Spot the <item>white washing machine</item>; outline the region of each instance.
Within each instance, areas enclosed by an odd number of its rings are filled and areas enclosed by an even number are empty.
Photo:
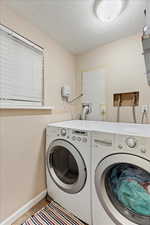
[[[67,128],[67,122],[59,123],[47,126],[46,145],[46,171],[47,181],[48,195],[53,199],[60,204],[65,208],[70,211],[80,219],[86,223],[91,224],[91,183],[90,179],[91,163],[91,144],[90,135],[88,132],[76,129],[71,129]],[[61,124],[66,125],[65,128]]]
[[[93,225],[140,225],[150,225],[150,138],[133,136],[122,135],[103,133],[93,133],[92,140],[92,203]]]

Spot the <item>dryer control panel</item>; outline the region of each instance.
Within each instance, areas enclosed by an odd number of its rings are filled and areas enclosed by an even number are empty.
[[[131,136],[121,135],[116,135],[116,149],[119,151],[125,152],[133,154],[137,154],[141,156],[148,155],[150,148],[150,138],[144,137]]]

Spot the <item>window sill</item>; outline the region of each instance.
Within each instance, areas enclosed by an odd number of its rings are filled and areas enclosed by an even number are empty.
[[[39,107],[35,106],[37,107],[29,106],[0,106],[0,109],[4,109],[17,110],[17,109],[20,110],[53,110],[54,108],[55,107],[49,106],[37,106]]]

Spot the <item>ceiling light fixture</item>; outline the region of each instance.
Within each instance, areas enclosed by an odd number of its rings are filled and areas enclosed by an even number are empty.
[[[119,16],[123,10],[124,2],[124,0],[97,0],[96,3],[95,11],[98,18],[103,22],[111,22]]]

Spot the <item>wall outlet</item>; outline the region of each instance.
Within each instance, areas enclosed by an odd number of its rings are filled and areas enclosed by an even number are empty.
[[[142,105],[141,111],[142,113],[145,112],[147,113],[149,109],[149,105]]]

